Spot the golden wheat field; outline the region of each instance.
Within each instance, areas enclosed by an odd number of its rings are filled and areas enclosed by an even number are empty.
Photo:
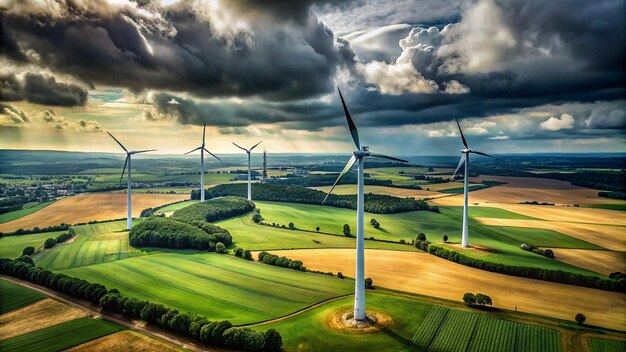
[[[30,229],[36,227],[44,227],[66,223],[71,224],[87,222],[97,220],[106,220],[126,218],[126,194],[120,193],[98,193],[96,194],[85,194],[64,198],[36,212],[15,220],[0,224],[0,232],[8,232],[20,229]],[[143,209],[174,202],[189,199],[189,194],[132,194],[132,201],[133,216],[138,217]]]
[[[86,313],[80,309],[64,304],[49,298],[47,298],[16,310],[0,315],[0,340],[6,339],[42,329],[68,321],[80,318],[85,317]]]
[[[568,249],[553,248],[554,253],[557,260],[603,274],[608,275],[613,272],[619,271],[626,272],[626,252],[611,251],[603,250]]]
[[[365,276],[373,278],[374,285],[393,289],[460,301],[465,292],[479,292],[487,294],[493,298],[496,307],[512,310],[516,308],[521,311],[571,320],[579,312],[585,312],[588,324],[623,330],[626,325],[626,294],[593,289],[499,274],[463,266],[425,253],[407,252],[367,249],[365,255],[366,259]],[[355,251],[351,249],[312,249],[310,250],[294,250],[272,251],[272,253],[303,261],[309,269],[322,271],[341,272],[354,278]]]
[[[364,188],[365,193],[388,195],[399,197],[429,198],[435,198],[445,196],[449,195],[448,194],[432,191],[408,189],[393,187],[370,185],[365,185]],[[337,185],[333,191],[334,194],[340,195],[357,194],[357,185]],[[328,192],[332,186],[325,186],[323,187],[311,187],[314,189],[320,190],[324,192]]]
[[[163,342],[134,331],[125,330],[99,338],[71,348],[65,351],[72,352],[104,351],[111,352],[120,352],[131,351],[135,352],[154,351],[173,352],[182,350]]]

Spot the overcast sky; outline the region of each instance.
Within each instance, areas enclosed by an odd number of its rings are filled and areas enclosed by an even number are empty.
[[[361,134],[361,141],[381,152],[398,154],[451,155],[462,147],[454,119],[460,120],[471,146],[492,153],[539,152],[626,152],[626,17],[626,3],[622,0],[479,0],[473,1],[443,0],[265,1],[243,0],[0,0],[0,148],[118,152],[118,146],[103,132],[110,131],[131,149],[158,148],[161,153],[182,153],[198,145],[203,123],[207,123],[207,147],[218,154],[239,151],[229,141],[248,146],[262,140],[269,152],[350,152],[353,147],[335,87],[340,86]]]

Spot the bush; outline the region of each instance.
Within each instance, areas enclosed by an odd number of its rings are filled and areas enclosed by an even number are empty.
[[[344,224],[343,227],[343,232],[344,236],[349,237],[351,236],[351,230],[349,225],[348,224]]]
[[[369,278],[365,278],[365,289],[373,289],[373,279]]]
[[[234,252],[234,255],[237,257],[241,257],[239,258],[243,257],[243,251],[245,250],[241,249],[243,248],[237,247]]]
[[[624,273],[620,272],[614,272],[608,275],[610,279],[621,280],[626,280],[626,276]]]
[[[252,253],[250,250],[244,250],[243,257],[244,259],[252,261],[253,260]]]
[[[537,247],[533,245],[529,245],[524,243],[520,245],[521,250],[522,249],[540,255],[553,259],[555,258],[553,251],[550,249],[544,249],[546,250]]]
[[[22,262],[26,263],[32,266],[36,265],[35,264],[33,259],[28,255],[23,255],[16,259]]]
[[[212,224],[200,224],[202,228],[186,223],[169,218],[150,218],[134,226],[129,233],[129,241],[132,246],[139,247],[158,247],[182,249],[186,248],[213,251],[217,243],[222,242],[229,246],[232,242],[232,238],[228,232]],[[214,231],[212,234],[206,231]]]
[[[35,253],[35,247],[31,246],[28,246],[23,249],[22,254],[23,255],[31,256],[32,255]]]
[[[64,242],[73,237],[73,235],[69,233],[63,233],[55,238],[55,239],[57,243],[61,243]]]
[[[419,233],[417,236],[417,241],[426,241],[427,237],[426,239],[426,234],[424,233]]]
[[[204,222],[213,222],[240,215],[247,213],[255,209],[254,203],[244,198],[240,197],[227,196],[219,199],[216,199],[201,203],[197,203],[175,211],[173,217],[178,220],[189,223]],[[256,215],[261,215],[257,213]]]
[[[215,251],[217,253],[225,253],[226,249],[225,245],[223,243],[219,242],[217,244],[216,242]]]
[[[265,350],[269,352],[277,352],[281,350],[282,346],[282,338],[279,332],[274,329],[269,329],[264,333],[265,337]]]
[[[370,221],[371,225],[376,229],[378,229],[380,227],[380,223],[375,219],[373,217]]]
[[[482,306],[486,305],[490,305],[491,306],[493,302],[492,301],[491,297],[487,295],[481,293],[477,293],[475,297],[476,303]]]
[[[444,235],[443,238],[443,242],[447,242],[449,238],[447,235]]]
[[[49,238],[45,240],[44,244],[44,248],[48,249],[54,247],[57,243],[57,241],[53,238]]]
[[[291,230],[295,230],[295,224],[292,222],[291,221],[288,225],[289,229]]]
[[[320,232],[320,228],[318,225],[316,228],[316,232]]]
[[[580,325],[582,325],[584,324],[586,320],[586,316],[585,315],[581,313],[577,313],[575,317],[575,321]]]
[[[261,223],[264,219],[259,213],[255,213],[252,217],[253,222],[257,224]]]
[[[337,275],[338,278],[343,279],[344,279],[344,276],[342,272],[338,272]]]

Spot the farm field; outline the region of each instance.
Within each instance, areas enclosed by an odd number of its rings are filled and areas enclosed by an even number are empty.
[[[126,230],[126,221],[117,221],[76,226],[74,228],[77,235],[74,240],[70,240],[66,242],[58,244],[53,248],[45,250],[41,253],[35,256],[37,265],[50,270],[56,270],[101,263],[109,262],[145,254],[142,250],[134,248],[129,245],[128,234]]]
[[[174,211],[181,209],[198,202],[197,200],[186,200],[188,201],[184,201],[169,205],[165,206],[161,208],[157,211],[156,210],[155,215],[165,214],[166,216],[170,216],[172,215]]]
[[[37,227],[45,227],[62,223],[73,224],[99,220],[112,220],[126,217],[126,194],[120,193],[96,193],[94,194],[85,194],[64,198],[41,210],[12,221],[0,224],[0,232],[9,232],[20,228],[27,229]],[[182,194],[136,194],[132,196],[133,206],[133,216],[138,217],[143,209],[182,200],[188,199],[188,195]]]
[[[588,347],[591,352],[623,352],[626,348],[626,341],[622,340],[613,340],[597,338],[591,337],[588,341]]]
[[[128,351],[150,351],[169,352],[182,351],[182,350],[173,346],[163,342],[134,331],[126,330],[104,336],[99,338],[79,345],[66,350],[68,352],[80,352],[103,351],[117,352]]]
[[[0,257],[4,257],[15,258],[20,256],[24,248],[28,246],[32,246],[36,249],[42,247],[46,239],[55,237],[65,232],[66,231],[54,231],[56,232],[39,233],[23,235],[0,237]]]
[[[103,336],[122,330],[122,326],[103,320],[86,317],[70,321],[4,340],[0,341],[0,348],[3,352],[22,351],[54,352],[78,345],[96,338]]]
[[[505,275],[476,269],[451,262],[423,252],[390,252],[383,250],[367,249],[365,255],[366,261],[365,276],[374,279],[374,285],[392,289],[459,301],[465,292],[482,292],[492,297],[496,307],[512,310],[516,308],[520,311],[571,320],[577,312],[585,312],[588,324],[621,330],[626,326],[626,298],[625,294]],[[272,253],[303,261],[307,268],[324,271],[341,272],[349,276],[354,277],[354,250],[346,249],[326,249],[322,250],[300,250],[272,251]],[[538,292],[550,292],[550,294],[538,296]],[[607,310],[608,306],[616,309]],[[588,297],[595,297],[591,301]]]
[[[163,304],[181,311],[203,314],[217,320],[229,320],[234,324],[249,323],[277,317],[329,298],[351,293],[353,285],[348,281],[321,275],[302,272],[248,261],[231,256],[215,254],[172,254],[158,253],[119,261],[64,270],[60,272],[94,282],[98,282],[110,288],[117,288],[126,296],[144,299]]]
[[[8,339],[20,335],[25,334],[79,318],[85,317],[86,313],[80,309],[64,304],[50,298],[46,298],[35,303],[33,303],[19,309],[0,315],[0,340]]]
[[[50,202],[44,202],[18,210],[2,214],[0,214],[0,224],[8,222],[17,219],[35,212],[42,209],[47,206],[53,203],[52,201]]]
[[[405,188],[392,187],[372,185],[365,185],[364,187],[366,195],[368,193],[388,195],[399,197],[411,197],[420,199],[427,198],[434,198],[448,195],[442,193],[424,190],[417,190]],[[343,184],[341,185],[337,185],[333,191],[333,194],[342,195],[356,194],[357,185]],[[310,187],[327,193],[330,190],[331,186],[325,186],[321,187]]]
[[[43,294],[23,287],[4,280],[0,280],[0,297],[3,297],[0,301],[0,314],[4,315],[4,314],[17,309],[39,301],[45,298]],[[6,297],[11,297],[10,300],[4,298]]]
[[[556,259],[560,261],[596,272],[606,275],[617,271],[622,272],[626,272],[626,252],[621,252],[605,250],[588,250],[555,248],[554,251]]]
[[[559,335],[558,331],[493,318],[486,315],[446,307],[388,294],[367,291],[367,305],[371,311],[383,312],[391,317],[392,323],[383,330],[364,334],[357,334],[333,328],[331,321],[333,315],[351,309],[352,300],[348,297],[326,303],[302,314],[270,324],[257,325],[259,329],[274,328],[282,332],[285,351],[353,350],[366,351],[490,351],[539,351],[554,352],[561,351]],[[512,337],[511,341],[502,337]],[[497,331],[499,336],[492,336]]]

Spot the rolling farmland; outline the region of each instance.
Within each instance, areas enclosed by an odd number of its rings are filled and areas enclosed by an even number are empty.
[[[43,294],[23,287],[4,280],[0,280],[0,295],[3,299],[0,300],[0,314],[3,314],[39,301],[45,298]],[[4,299],[11,296],[11,300]]]
[[[8,257],[12,258],[19,257],[22,253],[23,249],[28,246],[32,246],[36,249],[42,247],[46,239],[55,237],[65,232],[66,231],[54,231],[56,232],[39,233],[23,235],[0,237],[0,257]]]
[[[53,203],[52,201],[48,202],[44,202],[31,206],[23,208],[24,209],[8,212],[9,213],[0,214],[0,224],[8,222],[17,219],[35,212],[40,210],[49,205]]]
[[[626,348],[626,340],[613,340],[597,338],[590,338],[588,341],[588,345],[590,352],[623,352]]]

